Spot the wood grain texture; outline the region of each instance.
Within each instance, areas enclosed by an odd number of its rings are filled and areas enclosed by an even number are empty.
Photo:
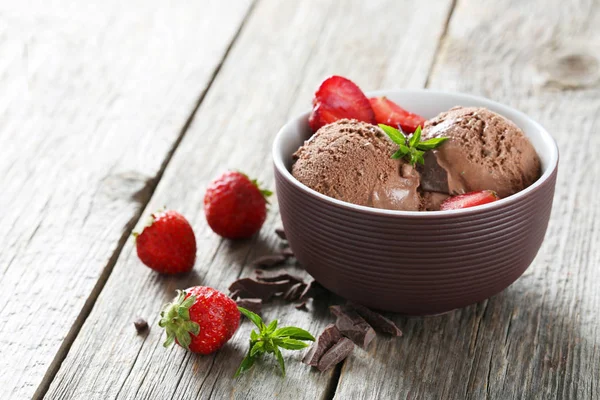
[[[595,193],[600,181],[600,163],[597,152],[600,147],[600,88],[598,79],[600,75],[600,1],[513,1],[487,2],[459,0],[430,80],[432,88],[464,91],[492,98],[522,110],[543,124],[558,141],[561,157],[553,214],[546,240],[535,261],[525,275],[503,293],[477,305],[442,316],[429,318],[395,318],[405,334],[399,341],[377,340],[364,357],[350,357],[343,367],[335,396],[339,399],[600,399],[600,336],[599,245],[600,201]]]
[[[224,291],[235,278],[252,274],[248,264],[254,258],[277,250],[280,242],[272,229],[280,224],[276,201],[272,204],[268,220],[260,235],[252,240],[238,242],[222,241],[207,228],[202,208],[203,193],[210,180],[228,168],[239,168],[273,187],[273,179],[270,161],[270,151],[273,136],[291,114],[309,107],[313,92],[324,76],[334,73],[350,76],[367,89],[389,84],[393,80],[396,86],[418,86],[423,84],[432,61],[449,5],[448,1],[437,1],[433,12],[419,2],[384,0],[365,3],[357,0],[339,5],[333,1],[284,2],[272,0],[259,2],[248,20],[158,186],[145,214],[164,204],[180,211],[190,220],[196,232],[199,251],[194,272],[189,276],[174,278],[158,276],[147,269],[137,260],[132,240],[127,243],[106,285],[45,397],[60,399],[91,398],[254,398],[310,399],[330,397],[336,371],[321,374],[300,363],[302,353],[283,352],[287,362],[287,375],[284,380],[278,373],[275,361],[267,359],[237,381],[232,377],[246,349],[250,326],[245,322],[229,344],[213,356],[202,357],[186,353],[177,347],[166,350],[161,345],[165,337],[157,326],[157,316],[163,304],[172,298],[175,289],[203,283]],[[316,333],[333,320],[327,312],[328,301],[309,303],[310,313],[299,311],[290,305],[274,304],[264,308],[265,319],[278,317],[281,325],[297,325]],[[148,318],[151,328],[147,336],[137,336],[132,321],[139,315]],[[430,17],[432,29],[422,32],[417,21]],[[406,24],[396,24],[399,17],[407,15],[415,18],[404,18]],[[406,63],[399,54],[407,54]]]
[[[0,399],[24,399],[39,394],[56,370],[107,277],[126,238],[148,200],[167,159],[181,136],[183,127],[220,64],[249,6],[249,1],[242,0],[223,4],[218,1],[171,5],[158,1],[104,1],[94,6],[73,2],[27,2],[0,4],[0,179],[2,190],[0,197],[0,243]]]

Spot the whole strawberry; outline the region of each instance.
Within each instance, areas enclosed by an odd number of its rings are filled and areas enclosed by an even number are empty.
[[[196,242],[194,233],[188,221],[178,212],[170,210],[171,211],[162,211],[152,214],[150,225],[146,226],[141,233],[135,233],[137,254],[141,261],[152,269],[160,273],[175,274],[190,271],[193,267],[196,255]]]
[[[267,210],[267,197],[273,193],[260,188],[256,180],[250,180],[247,175],[236,171],[228,171],[212,182],[207,189],[204,199],[204,208],[207,221],[212,230],[220,236],[230,239],[241,239],[250,237],[260,230],[266,218]]]
[[[161,314],[159,325],[165,329],[167,336],[164,346],[168,348],[174,341],[182,347],[194,353],[209,354],[221,348],[233,335],[239,326],[240,320],[240,313],[235,302],[223,293],[209,287],[201,286],[195,286],[182,291],[177,291],[178,295],[172,303],[167,304]]]

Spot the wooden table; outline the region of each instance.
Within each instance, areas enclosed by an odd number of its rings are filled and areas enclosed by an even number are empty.
[[[524,1],[431,0],[307,1],[247,0],[175,2],[106,0],[93,6],[78,2],[40,2],[36,4],[13,2],[0,4],[0,210],[0,399],[222,398],[283,399],[513,399],[600,399],[600,205],[600,39],[600,0],[546,0]],[[275,133],[289,117],[308,108],[316,86],[327,74],[347,75],[365,89],[431,87],[468,92],[501,101],[526,112],[545,125],[560,144],[561,165],[552,219],[544,244],[531,268],[509,289],[486,301],[436,318],[394,318],[405,334],[401,339],[377,338],[367,351],[358,350],[340,366],[322,375],[299,362],[302,353],[286,352],[287,377],[283,379],[268,359],[238,380],[231,378],[246,348],[250,324],[244,324],[228,345],[212,356],[195,356],[176,347],[164,349],[157,319],[161,306],[173,297],[175,289],[203,283],[225,291],[232,279],[251,274],[250,259],[276,250],[280,244],[272,230],[280,224],[276,201],[258,238],[236,243],[220,239],[207,228],[201,203],[207,183],[228,168],[240,168],[273,187],[270,148]],[[131,230],[144,224],[148,214],[165,204],[185,214],[195,229],[199,249],[194,273],[181,277],[162,277],[142,266],[135,253]],[[282,305],[265,308],[265,317],[318,332],[330,321],[326,304],[314,302],[307,313]],[[136,316],[146,317],[152,327],[147,335],[137,335],[132,323]]]

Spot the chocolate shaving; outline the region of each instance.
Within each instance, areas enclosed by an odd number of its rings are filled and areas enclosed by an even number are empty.
[[[321,358],[318,363],[317,368],[322,372],[327,370],[336,365],[348,357],[352,352],[354,348],[354,344],[349,338],[343,338],[335,344],[334,344],[332,348],[327,351]]]
[[[264,303],[269,300],[277,293],[286,292],[292,284],[289,280],[286,280],[274,282],[262,282],[254,280],[250,278],[243,278],[235,281],[229,287],[230,292],[239,291],[238,295],[242,298],[257,298],[262,299]]]
[[[290,257],[294,257],[294,254],[291,248],[289,247],[287,247],[281,250],[281,254],[287,258]]]
[[[318,365],[321,358],[331,347],[342,339],[340,332],[334,324],[327,325],[322,333],[318,335],[315,341],[302,360],[303,363],[316,367]]]
[[[307,301],[306,300],[294,306],[298,310],[304,311],[308,311],[307,305]]]
[[[257,258],[251,262],[251,266],[258,267],[268,268],[276,266],[284,263],[287,258],[284,254],[273,254],[271,255],[265,255]]]
[[[330,309],[331,313],[337,317],[336,326],[342,334],[350,339],[359,346],[366,348],[376,335],[374,329],[353,309],[347,306],[331,306]]]
[[[246,298],[244,299],[240,299],[235,302],[239,306],[249,310],[257,314],[260,314],[262,309],[262,300],[259,298]]]
[[[281,239],[283,240],[287,240],[287,238],[285,232],[282,228],[276,228],[275,231],[276,235]]]
[[[398,328],[394,322],[380,314],[369,309],[361,305],[349,302],[351,303],[347,304],[352,308],[372,326],[375,330],[395,336],[402,336],[402,331]]]
[[[139,317],[135,319],[134,324],[135,328],[138,333],[141,333],[147,330],[148,329],[148,325],[147,321],[142,318]]]
[[[324,292],[325,290],[317,281],[313,280],[311,280],[306,286],[301,294],[299,298],[299,300],[305,300],[309,298],[313,298],[320,294]]]
[[[302,281],[293,285],[285,292],[284,297],[285,300],[291,302],[298,300],[300,296],[303,291],[305,285]]]
[[[280,269],[276,270],[269,271],[271,270],[256,269],[255,274],[257,275],[256,279],[260,281],[267,282],[272,282],[277,281],[288,280],[293,283],[300,283],[298,282],[304,283],[302,279],[296,276],[290,274],[284,270]]]
[[[240,292],[240,290],[236,290],[232,292],[228,296],[234,300],[238,299]]]

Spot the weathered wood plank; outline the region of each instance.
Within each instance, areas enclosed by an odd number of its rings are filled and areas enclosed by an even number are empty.
[[[335,397],[340,399],[393,398],[524,399],[600,399],[600,292],[597,288],[600,256],[599,242],[600,201],[594,192],[600,183],[600,162],[597,153],[600,148],[600,91],[598,66],[600,62],[600,3],[596,1],[577,1],[567,4],[561,1],[513,1],[487,2],[459,0],[430,81],[433,88],[465,91],[501,101],[523,110],[544,124],[558,141],[561,153],[561,165],[552,219],[546,240],[537,258],[526,274],[506,291],[483,303],[439,317],[427,318],[395,318],[405,333],[399,341],[378,340],[365,357],[350,357],[343,368]]]
[[[258,3],[196,116],[186,137],[178,148],[145,213],[165,204],[182,212],[189,218],[197,234],[199,252],[194,273],[187,277],[171,278],[157,276],[139,263],[132,242],[128,242],[112,274],[50,388],[47,398],[254,398],[313,399],[329,397],[332,371],[321,374],[300,363],[302,353],[286,352],[287,376],[281,379],[274,361],[266,361],[238,380],[231,379],[246,349],[250,325],[245,323],[227,346],[213,356],[203,357],[187,354],[179,348],[165,350],[160,346],[165,337],[156,325],[159,310],[174,294],[174,289],[204,283],[224,291],[236,277],[252,273],[247,263],[253,258],[277,250],[279,241],[273,231],[279,220],[276,201],[272,205],[268,220],[259,237],[247,242],[220,241],[207,227],[201,206],[205,188],[210,180],[227,168],[239,168],[271,185],[273,181],[270,160],[272,137],[293,112],[308,108],[315,88],[324,76],[334,73],[347,75],[366,88],[380,87],[383,81],[393,79],[397,86],[419,86],[424,84],[450,1],[438,0],[433,12],[420,2],[384,0],[365,3],[357,0],[340,5],[333,1],[282,2],[271,0]],[[296,311],[292,306],[266,306],[266,319],[279,317],[281,323],[302,326],[316,333],[332,320],[323,304],[309,305],[313,312]],[[132,324],[136,315],[147,317],[152,327],[147,336],[137,336]],[[422,31],[416,21],[430,18],[430,29]]]
[[[0,10],[0,176],[2,191],[0,198],[0,243],[0,399],[29,398],[44,391],[103,285],[132,227],[147,203],[168,158],[182,133],[182,129],[219,66],[249,7],[249,1],[243,0],[223,4],[219,1],[199,2],[176,6],[157,1],[131,3],[112,0],[98,3],[97,7],[76,3],[25,2],[1,3]]]

